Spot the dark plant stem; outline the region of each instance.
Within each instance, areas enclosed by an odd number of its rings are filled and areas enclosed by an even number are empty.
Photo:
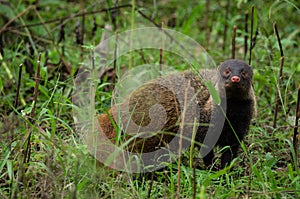
[[[20,64],[19,69],[18,78],[17,89],[14,103],[14,107],[17,108],[18,104],[19,97],[20,87],[22,75],[22,68],[23,64]]]
[[[258,27],[257,26],[254,37],[252,39],[252,44],[251,48],[253,51],[253,47],[254,48],[256,44],[256,40],[259,33]]]
[[[159,70],[162,71],[163,59],[163,48],[160,48],[160,53],[159,62],[159,66],[160,66]]]
[[[81,34],[80,29],[80,21],[78,20],[75,28],[76,42],[77,45],[82,45],[81,35],[79,34]]]
[[[80,33],[81,39],[81,45],[83,45],[84,43],[85,27],[85,15],[82,15],[81,28],[81,35]],[[82,60],[84,56],[83,54],[84,54],[82,47],[83,46],[79,47],[81,48],[81,52],[80,56]],[[84,6],[83,2],[82,5],[81,3],[82,7]]]
[[[114,56],[113,67],[116,72],[117,68],[117,55],[118,41],[118,31],[116,31],[115,34],[115,41],[114,52]]]
[[[298,168],[298,139],[299,141],[298,134],[299,134],[298,130],[299,126],[298,122],[300,118],[300,85],[299,83],[298,92],[297,100],[296,113],[295,123],[294,130],[293,141],[293,145],[295,153],[295,160],[296,162],[295,169]]]
[[[92,33],[92,37],[94,37],[98,28],[98,25],[96,21],[96,15],[94,15],[93,18],[93,24]]]
[[[18,79],[17,88],[15,98],[14,104],[14,108],[17,109],[18,105],[19,98],[20,88],[21,81],[22,75],[22,68],[23,64],[20,64],[19,68]],[[11,149],[11,143],[13,142],[15,135],[14,136],[14,132],[12,129],[10,132],[10,138],[11,142],[10,142],[9,146]]]
[[[237,26],[234,26],[232,40],[232,54],[231,52],[232,56],[232,59],[236,58],[235,57],[235,44],[236,34]]]
[[[274,31],[276,35],[277,38],[280,51],[281,58],[280,63],[280,70],[278,75],[277,84],[276,94],[275,101],[275,108],[273,124],[273,128],[276,128],[277,124],[277,119],[279,104],[279,91],[281,83],[282,75],[283,71],[284,59],[284,55],[282,47],[280,38],[277,27],[276,23],[274,23]]]
[[[84,42],[85,28],[85,16],[87,15],[82,15],[81,28],[81,40],[83,44]],[[84,10],[84,3],[85,2],[81,1],[81,7],[82,9],[80,10]]]
[[[37,65],[37,70],[35,80],[34,94],[33,103],[33,107],[30,113],[30,116],[32,120],[35,114],[35,109],[38,95],[38,91],[40,79],[40,66],[41,54],[39,54]]]
[[[248,13],[249,12],[245,13],[245,25],[244,23],[245,29],[244,44],[244,60],[246,60],[248,47]]]
[[[225,23],[223,35],[223,44],[222,48],[224,52],[225,50],[226,42],[227,38],[228,24],[227,22],[228,20],[230,9],[230,0],[227,0],[226,10],[225,19]]]
[[[35,110],[37,101],[38,94],[38,90],[40,81],[40,66],[41,54],[39,54],[37,65],[37,70],[35,78],[35,83],[33,101],[33,106],[30,113],[30,117],[29,119],[30,123],[34,123]],[[25,151],[24,160],[23,162],[26,163],[28,163],[30,159],[31,153],[31,137],[32,131],[30,131],[27,139],[27,143]]]
[[[249,53],[250,51],[249,60],[249,65],[251,65],[252,55],[252,45],[253,39],[252,41],[253,37],[253,33],[254,19],[254,6],[252,6],[251,13],[251,28],[250,32],[251,30],[250,35],[250,48]]]
[[[111,19],[113,24],[113,30],[116,31],[117,29],[117,17],[119,14],[119,9],[117,9],[118,5],[118,0],[115,0],[114,5],[115,8],[116,6],[116,9],[112,9],[110,12]]]
[[[206,50],[208,50],[209,46],[210,35],[209,20],[209,12],[210,4],[210,0],[206,0],[206,9],[205,18],[205,22],[206,38]]]
[[[4,47],[3,45],[3,41],[2,37],[3,39],[3,35],[4,34],[0,33],[0,56],[5,57],[3,47]]]
[[[62,20],[60,23],[60,27],[58,41],[57,43],[61,43],[60,42],[65,40],[65,32],[64,28],[65,26]]]

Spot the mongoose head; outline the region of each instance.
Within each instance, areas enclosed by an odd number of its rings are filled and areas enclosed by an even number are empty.
[[[224,62],[219,65],[218,69],[220,73],[219,80],[219,86],[224,86],[226,93],[226,98],[228,99],[233,98],[238,100],[239,99],[244,99],[251,98],[252,93],[251,88],[252,90],[252,85],[253,71],[252,67],[244,62],[236,59],[231,59]]]

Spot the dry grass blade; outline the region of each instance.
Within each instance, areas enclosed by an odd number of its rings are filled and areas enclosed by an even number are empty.
[[[180,128],[179,142],[178,153],[178,164],[177,183],[177,187],[176,198],[180,198],[180,187],[181,177],[180,179],[181,171],[181,160],[182,146],[183,134],[185,122],[186,111],[188,104],[187,106],[188,101],[187,103],[188,96],[187,89],[186,89],[185,93],[184,102],[184,107],[182,113]],[[187,88],[191,85],[190,84],[190,81],[189,79]]]

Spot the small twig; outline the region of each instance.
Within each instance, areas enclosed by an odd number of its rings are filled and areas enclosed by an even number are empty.
[[[295,167],[299,167],[297,166],[298,164],[298,139],[299,141],[298,136],[299,132],[298,131],[299,126],[298,122],[300,118],[300,85],[299,83],[298,91],[297,102],[296,109],[296,113],[294,130],[293,141],[293,145],[295,153],[295,159],[296,163]]]
[[[18,103],[20,88],[22,73],[22,68],[23,64],[20,64],[19,67],[18,81],[17,85],[17,89],[14,103],[14,107],[17,108],[18,104]]]
[[[280,38],[276,24],[275,22],[274,25],[274,31],[276,35],[277,38],[280,51],[281,59],[280,66],[280,70],[278,76],[277,83],[277,87],[278,87],[276,91],[275,104],[275,108],[273,124],[273,128],[276,128],[277,119],[279,104],[279,95],[282,76],[283,71],[284,59],[284,55],[282,47]]]
[[[235,44],[236,34],[237,26],[234,26],[233,30],[232,43],[232,54],[231,52],[232,56],[232,59],[236,58],[235,57]]]
[[[246,60],[248,47],[248,13],[249,12],[245,13],[245,25],[244,23],[245,27],[245,31],[244,42],[244,60]]]
[[[249,65],[251,65],[252,53],[252,45],[253,33],[254,19],[254,6],[252,6],[251,13],[251,28],[250,32],[251,30],[250,37],[250,48],[249,52],[250,50],[249,61]]]
[[[226,10],[225,19],[225,23],[223,35],[223,46],[222,48],[224,52],[225,50],[226,42],[227,38],[228,24],[228,22],[227,24],[230,8],[230,0],[227,0]]]

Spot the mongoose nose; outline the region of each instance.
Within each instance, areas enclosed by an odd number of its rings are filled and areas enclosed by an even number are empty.
[[[233,83],[236,82],[240,82],[240,77],[236,76],[233,76],[231,79],[231,80]]]

